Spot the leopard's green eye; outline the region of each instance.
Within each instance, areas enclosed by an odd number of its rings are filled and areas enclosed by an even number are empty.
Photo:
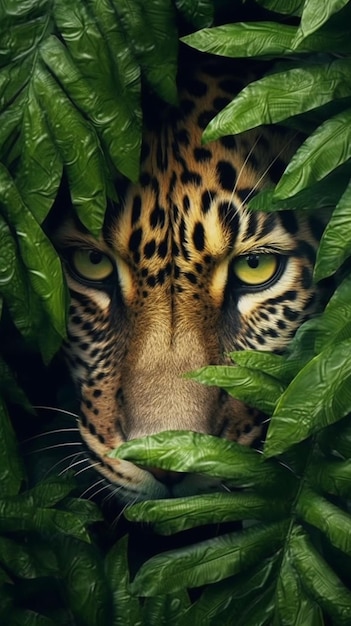
[[[85,279],[93,281],[101,281],[109,277],[112,273],[114,268],[112,263],[108,256],[96,249],[83,249],[75,249],[71,258],[71,263],[75,272]]]
[[[265,284],[273,278],[277,271],[278,267],[278,260],[276,254],[266,253],[252,253],[247,255],[238,257],[234,262],[233,269],[237,278],[243,283],[250,286],[257,286]]]

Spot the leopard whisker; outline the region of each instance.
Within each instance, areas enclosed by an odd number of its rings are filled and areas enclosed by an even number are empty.
[[[63,409],[55,407],[48,406],[42,405],[33,405],[33,408],[41,410],[46,410],[56,412],[73,417],[77,419],[77,422],[79,419],[79,415],[70,411]]]
[[[111,486],[107,484],[106,485],[106,481],[103,477],[101,480],[99,480],[92,484],[82,492],[80,497],[82,498],[91,499],[98,493],[102,490]],[[86,498],[87,494],[92,490],[98,486],[102,484],[103,483],[105,483],[101,489],[87,497]]]
[[[238,208],[238,211],[242,209],[245,205],[249,199],[255,192],[264,178],[265,178],[269,171],[276,162],[286,150],[286,149],[292,142],[298,136],[296,132],[289,140],[280,150],[275,156],[270,163],[266,168],[253,186],[249,193],[246,196]]]
[[[21,444],[22,445],[41,438],[47,436],[59,433],[76,432],[80,433],[79,432],[79,428],[77,427],[73,427],[75,428],[64,428],[56,429],[38,434],[30,437],[20,442]]]
[[[85,454],[83,450],[82,452],[76,452],[63,458],[58,461],[46,472],[45,477],[53,472],[54,469],[61,464],[64,463],[70,459],[74,458],[78,458],[77,457]],[[64,468],[68,470],[70,467],[70,466],[66,468]]]
[[[35,454],[39,452],[43,452],[48,450],[57,449],[62,447],[73,446],[82,446],[82,442],[68,442],[64,443],[60,443],[42,448],[25,452],[26,455]]]

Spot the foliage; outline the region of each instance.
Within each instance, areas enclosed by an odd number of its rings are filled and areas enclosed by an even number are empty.
[[[351,518],[349,510],[351,461],[350,393],[351,285],[346,263],[350,247],[350,192],[351,67],[349,30],[351,3],[346,0],[257,0],[249,5],[249,21],[242,20],[243,3],[226,0],[134,0],[5,0],[0,7],[0,299],[2,339],[13,325],[31,350],[38,345],[45,363],[51,360],[65,333],[66,291],[58,258],[41,227],[58,193],[63,171],[68,181],[73,207],[83,224],[95,235],[100,231],[107,202],[117,199],[114,183],[118,173],[137,180],[142,122],[141,91],[145,83],[170,104],[177,101],[176,79],[179,24],[184,45],[226,56],[272,61],[271,72],[246,87],[211,123],[204,132],[204,142],[266,123],[287,125],[307,134],[275,189],[264,191],[250,202],[253,210],[295,209],[317,211],[334,208],[323,235],[314,273],[317,281],[339,272],[339,285],[322,315],[303,325],[285,356],[249,351],[231,354],[236,367],[207,368],[189,375],[201,383],[221,386],[234,396],[263,409],[271,419],[263,455],[222,440],[193,433],[165,433],[125,445],[117,454],[145,465],[209,474],[226,487],[221,493],[169,501],[139,503],[125,512],[129,520],[149,522],[159,534],[170,534],[211,523],[242,522],[242,528],[155,556],[143,564],[130,584],[126,538],[111,547],[106,556],[87,526],[99,520],[99,512],[88,502],[70,497],[73,487],[71,480],[50,479],[29,488],[9,418],[18,404],[30,410],[5,357],[0,362],[0,481],[0,622],[15,624],[134,624],[218,624],[296,626],[351,623]],[[190,603],[186,588],[207,585],[197,601]],[[44,592],[53,599],[51,604],[43,601]],[[222,23],[227,9],[230,23]]]

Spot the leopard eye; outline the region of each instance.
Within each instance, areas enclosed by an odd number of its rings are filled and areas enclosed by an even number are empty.
[[[75,249],[71,257],[71,264],[75,272],[85,279],[93,281],[101,281],[109,277],[112,273],[114,268],[112,263],[108,256],[96,249]]]
[[[279,265],[277,255],[269,253],[253,253],[239,257],[234,261],[233,270],[237,278],[243,283],[250,286],[257,286],[262,285],[270,281],[276,275]]]

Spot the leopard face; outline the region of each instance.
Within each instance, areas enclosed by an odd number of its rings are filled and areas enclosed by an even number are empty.
[[[243,349],[283,351],[300,325],[315,309],[316,291],[312,278],[316,244],[313,225],[308,217],[285,212],[266,214],[248,211],[247,203],[254,193],[278,180],[290,153],[291,138],[265,128],[225,138],[207,145],[201,145],[201,135],[210,118],[230,100],[237,83],[230,74],[220,74],[209,65],[186,80],[181,92],[179,109],[166,112],[157,128],[145,129],[140,181],[125,187],[120,204],[108,209],[102,235],[96,240],[71,218],[56,231],[54,239],[64,262],[71,298],[66,356],[81,399],[80,431],[93,464],[119,491],[120,497],[126,501],[194,494],[215,487],[211,482],[191,475],[167,473],[108,458],[107,454],[125,441],[165,430],[186,429],[227,438],[251,446],[261,435],[262,415],[251,407],[245,406],[216,387],[205,387],[181,376],[186,372],[211,364],[225,364],[229,351]],[[159,112],[153,111],[153,117],[159,121]]]

